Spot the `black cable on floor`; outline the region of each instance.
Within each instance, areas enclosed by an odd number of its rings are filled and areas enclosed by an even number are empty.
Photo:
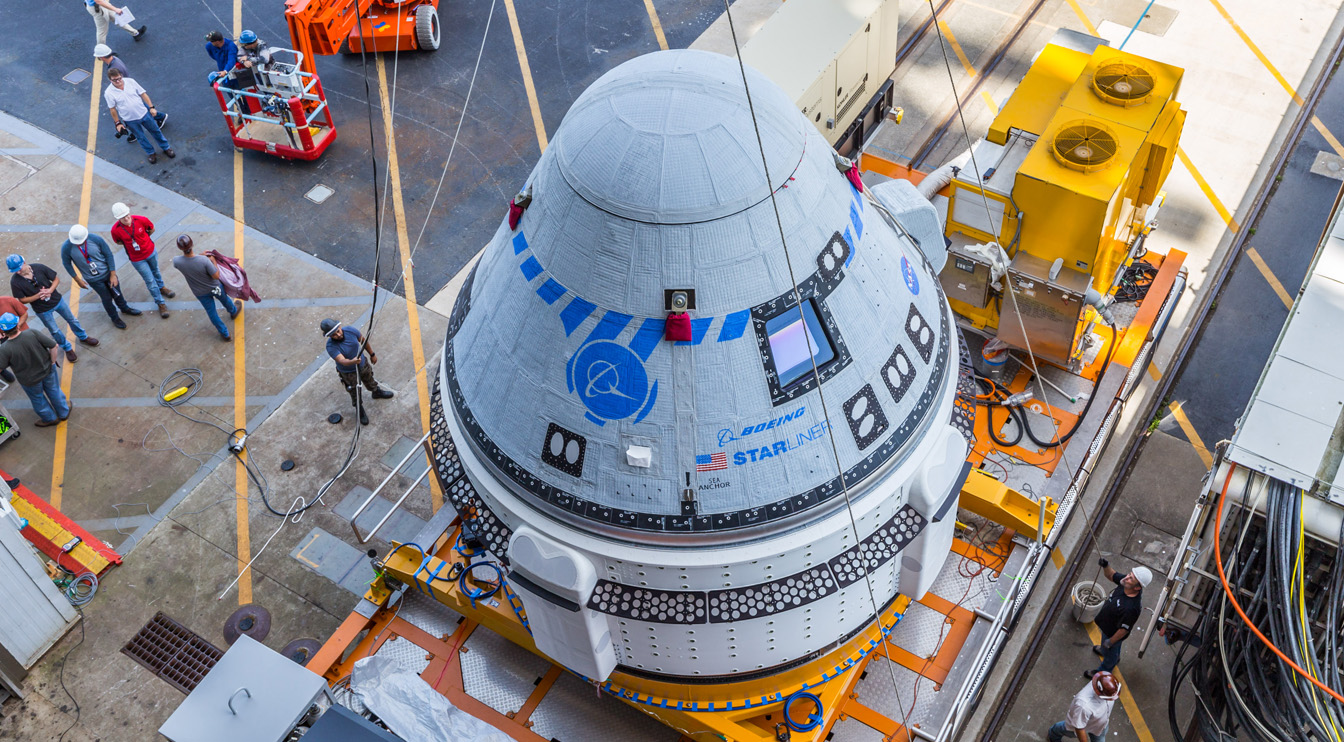
[[[58,677],[60,686],[75,707],[75,717],[71,724],[58,736],[58,742],[63,742],[66,735],[78,724],[81,713],[81,706],[64,682],[64,672],[68,659],[75,649],[82,645],[85,639],[85,623],[86,619],[80,606],[75,607],[80,616],[81,638],[75,645],[68,650],[62,659]]]

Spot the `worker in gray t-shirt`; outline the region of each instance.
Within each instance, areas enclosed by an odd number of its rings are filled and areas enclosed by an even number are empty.
[[[184,276],[191,291],[202,305],[222,340],[229,341],[231,337],[228,327],[224,324],[215,307],[216,299],[227,310],[231,320],[236,318],[242,307],[241,301],[228,299],[219,280],[218,268],[210,257],[194,255],[194,247],[192,238],[185,234],[178,237],[176,243],[183,255],[174,258],[172,264]]]

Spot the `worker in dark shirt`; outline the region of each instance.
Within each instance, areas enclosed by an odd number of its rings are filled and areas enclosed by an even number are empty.
[[[373,375],[372,364],[377,364],[377,355],[356,327],[343,325],[333,319],[327,318],[320,321],[320,329],[326,339],[326,351],[335,362],[339,377],[351,397],[352,405],[356,407],[362,426],[370,423],[361,401],[359,386],[361,381],[376,400],[394,397],[393,391],[382,388]]]
[[[0,369],[11,369],[29,398],[34,411],[40,417],[35,427],[46,427],[56,425],[69,417],[72,407],[60,387],[59,367],[60,349],[51,338],[37,330],[20,330],[18,317],[11,313],[0,314],[0,334],[5,339],[0,345]]]
[[[1103,605],[1095,620],[1095,624],[1103,635],[1102,644],[1093,646],[1093,652],[1103,659],[1098,668],[1086,671],[1084,675],[1089,679],[1098,672],[1112,672],[1118,663],[1124,639],[1130,634],[1142,613],[1142,591],[1152,580],[1152,572],[1146,567],[1136,566],[1127,574],[1122,574],[1111,568],[1107,560],[1103,558],[1098,561],[1107,579],[1116,583],[1118,587],[1114,590]]]

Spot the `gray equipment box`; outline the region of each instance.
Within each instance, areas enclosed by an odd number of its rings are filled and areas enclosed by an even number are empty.
[[[1030,350],[1038,357],[1068,367],[1087,289],[1091,282],[1091,276],[1063,266],[1054,280],[1049,279],[1051,263],[1019,250],[1009,267],[1007,276],[1016,299],[1007,296],[1003,299],[997,336],[1012,346],[1026,350],[1030,338]]]
[[[977,308],[984,308],[989,300],[991,277],[990,265],[981,258],[962,251],[955,242],[948,250],[948,258],[939,275],[939,280],[947,297],[961,301]]]

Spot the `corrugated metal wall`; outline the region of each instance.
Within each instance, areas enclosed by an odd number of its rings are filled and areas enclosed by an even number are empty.
[[[64,634],[77,618],[77,613],[44,571],[42,560],[20,533],[7,521],[0,521],[0,595],[5,597],[0,603],[0,645],[25,668],[30,668],[56,640]]]

